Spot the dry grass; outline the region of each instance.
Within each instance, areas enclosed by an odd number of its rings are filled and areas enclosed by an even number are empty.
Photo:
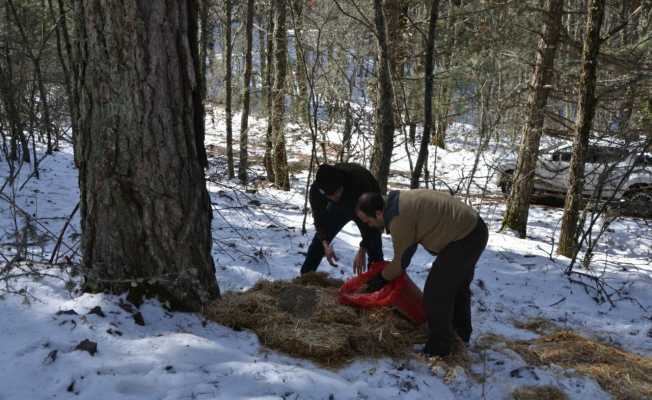
[[[386,356],[399,358],[409,356],[413,344],[426,342],[425,332],[415,326],[392,309],[363,310],[341,305],[337,301],[337,290],[342,282],[328,277],[322,273],[312,273],[297,278],[292,281],[260,281],[250,290],[240,293],[226,293],[221,300],[210,305],[205,312],[207,318],[235,329],[248,329],[255,332],[264,346],[292,355],[309,359],[325,366],[337,367],[357,357],[379,357]]]
[[[558,331],[533,340],[521,341],[511,341],[505,338],[493,335],[486,335],[478,341],[480,346],[493,347],[497,343],[503,343],[510,349],[516,352],[527,362],[531,365],[539,366],[555,364],[566,369],[573,369],[580,373],[594,378],[603,389],[619,400],[652,399],[652,358],[640,356],[594,340],[588,339],[568,331]]]
[[[569,398],[561,390],[553,386],[546,385],[542,386],[525,386],[515,389],[512,393],[512,398],[515,400],[566,400]]]
[[[540,334],[545,334],[550,333],[554,331],[558,331],[559,327],[555,324],[547,319],[539,318],[531,319],[525,321],[514,321],[514,326],[520,329],[528,330]]]

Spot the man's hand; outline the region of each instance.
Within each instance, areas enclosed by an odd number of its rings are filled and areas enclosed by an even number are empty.
[[[334,267],[337,267],[337,263],[338,259],[331,244],[327,241],[323,241],[322,244],[323,244],[325,256],[330,265]]]
[[[360,247],[354,259],[353,268],[353,270],[354,274],[358,275],[365,271],[366,269],[366,252],[365,248],[361,247]]]

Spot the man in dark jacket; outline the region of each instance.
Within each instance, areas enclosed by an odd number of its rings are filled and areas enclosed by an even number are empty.
[[[380,230],[384,228],[391,234],[394,250],[394,258],[369,285],[368,291],[378,290],[387,282],[401,275],[408,266],[419,243],[431,253],[437,255],[427,278],[424,290],[424,303],[429,329],[429,337],[424,350],[427,355],[445,356],[450,353],[455,334],[468,344],[472,331],[470,293],[470,285],[474,277],[475,265],[487,244],[488,231],[484,222],[472,208],[448,194],[429,190],[391,191],[385,201],[378,193],[368,193],[361,196],[356,209],[356,214],[363,222]]]
[[[376,180],[370,172],[359,164],[351,163],[342,163],[333,165],[325,164],[320,165],[317,171],[314,183],[310,186],[309,197],[316,233],[308,249],[306,257],[301,269],[301,274],[316,270],[325,254],[329,263],[335,266],[338,259],[332,246],[331,241],[337,234],[349,221],[353,220],[359,228],[362,238],[353,266],[354,273],[364,272],[365,264],[365,255],[368,255],[369,262],[378,261],[383,259],[381,236],[380,232],[362,223],[355,215],[355,208],[360,195],[367,192],[380,193],[379,186]]]

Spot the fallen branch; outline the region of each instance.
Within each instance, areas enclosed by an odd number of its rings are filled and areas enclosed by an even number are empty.
[[[70,215],[67,219],[61,231],[49,261],[51,265],[52,264],[53,264],[58,252],[63,240],[64,235],[73,217],[77,211],[79,207],[80,203],[78,202],[74,208]]]

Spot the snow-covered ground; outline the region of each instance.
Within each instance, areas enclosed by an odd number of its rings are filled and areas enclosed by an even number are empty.
[[[480,260],[472,288],[474,328],[472,342],[473,372],[484,377],[484,383],[458,368],[444,377],[410,354],[403,360],[359,360],[339,370],[331,370],[263,348],[253,333],[228,329],[194,314],[168,312],[155,301],[148,301],[138,310],[131,309],[120,296],[80,294],[69,291],[69,271],[46,270],[54,276],[41,279],[15,278],[11,287],[20,294],[6,294],[0,301],[0,400],[69,398],[100,399],[377,399],[507,399],[516,387],[550,384],[560,388],[572,399],[610,399],[595,381],[561,368],[532,367],[527,374],[511,373],[528,364],[514,352],[499,348],[481,351],[475,346],[478,337],[494,333],[514,339],[530,339],[537,334],[517,328],[514,323],[540,318],[646,356],[652,356],[652,227],[648,221],[625,218],[612,225],[591,263],[592,273],[600,274],[611,287],[620,290],[613,298],[615,306],[593,300],[594,293],[568,281],[563,272],[569,260],[555,255],[553,246],[562,210],[543,206],[532,206],[527,240],[496,232],[505,206],[501,201],[469,198],[491,228],[488,247]],[[307,235],[301,235],[306,171],[294,172],[291,192],[278,191],[264,184],[245,188],[224,178],[224,160],[218,155],[224,143],[222,124],[209,129],[207,140],[212,166],[208,173],[220,181],[208,184],[214,205],[214,254],[221,291],[249,289],[258,279],[290,279],[297,275],[313,231],[309,217]],[[77,176],[70,147],[43,159],[40,179],[31,178],[16,196],[16,204],[36,220],[29,238],[29,251],[49,258],[60,230],[78,201]],[[438,169],[449,186],[455,185],[471,171],[477,145],[460,132],[472,127],[456,125],[447,151],[438,150]],[[352,276],[351,265],[360,237],[354,224],[347,225],[333,243],[341,264],[334,269],[323,262],[319,269],[342,279]],[[508,153],[509,144],[491,145],[482,156],[472,194],[484,186],[497,193],[488,164]],[[7,199],[0,199],[2,256],[13,257],[14,217]],[[288,139],[289,161],[301,162],[309,152],[309,135],[295,127]],[[433,258],[419,249],[408,272],[422,288]],[[74,249],[79,239],[79,218],[75,215],[59,254],[75,259]],[[407,171],[408,165],[405,148],[398,145],[392,170]],[[262,143],[265,121],[250,119],[252,141]],[[85,338],[97,343],[97,354],[75,349]],[[384,237],[385,258],[392,257],[389,237]],[[405,183],[404,178],[394,177],[389,182],[399,188]],[[0,163],[0,176],[7,176],[6,162]],[[22,185],[30,171],[23,171],[18,186]],[[16,216],[18,226],[25,225],[25,216]],[[239,132],[236,115],[233,132]],[[133,317],[139,311],[143,321]]]

